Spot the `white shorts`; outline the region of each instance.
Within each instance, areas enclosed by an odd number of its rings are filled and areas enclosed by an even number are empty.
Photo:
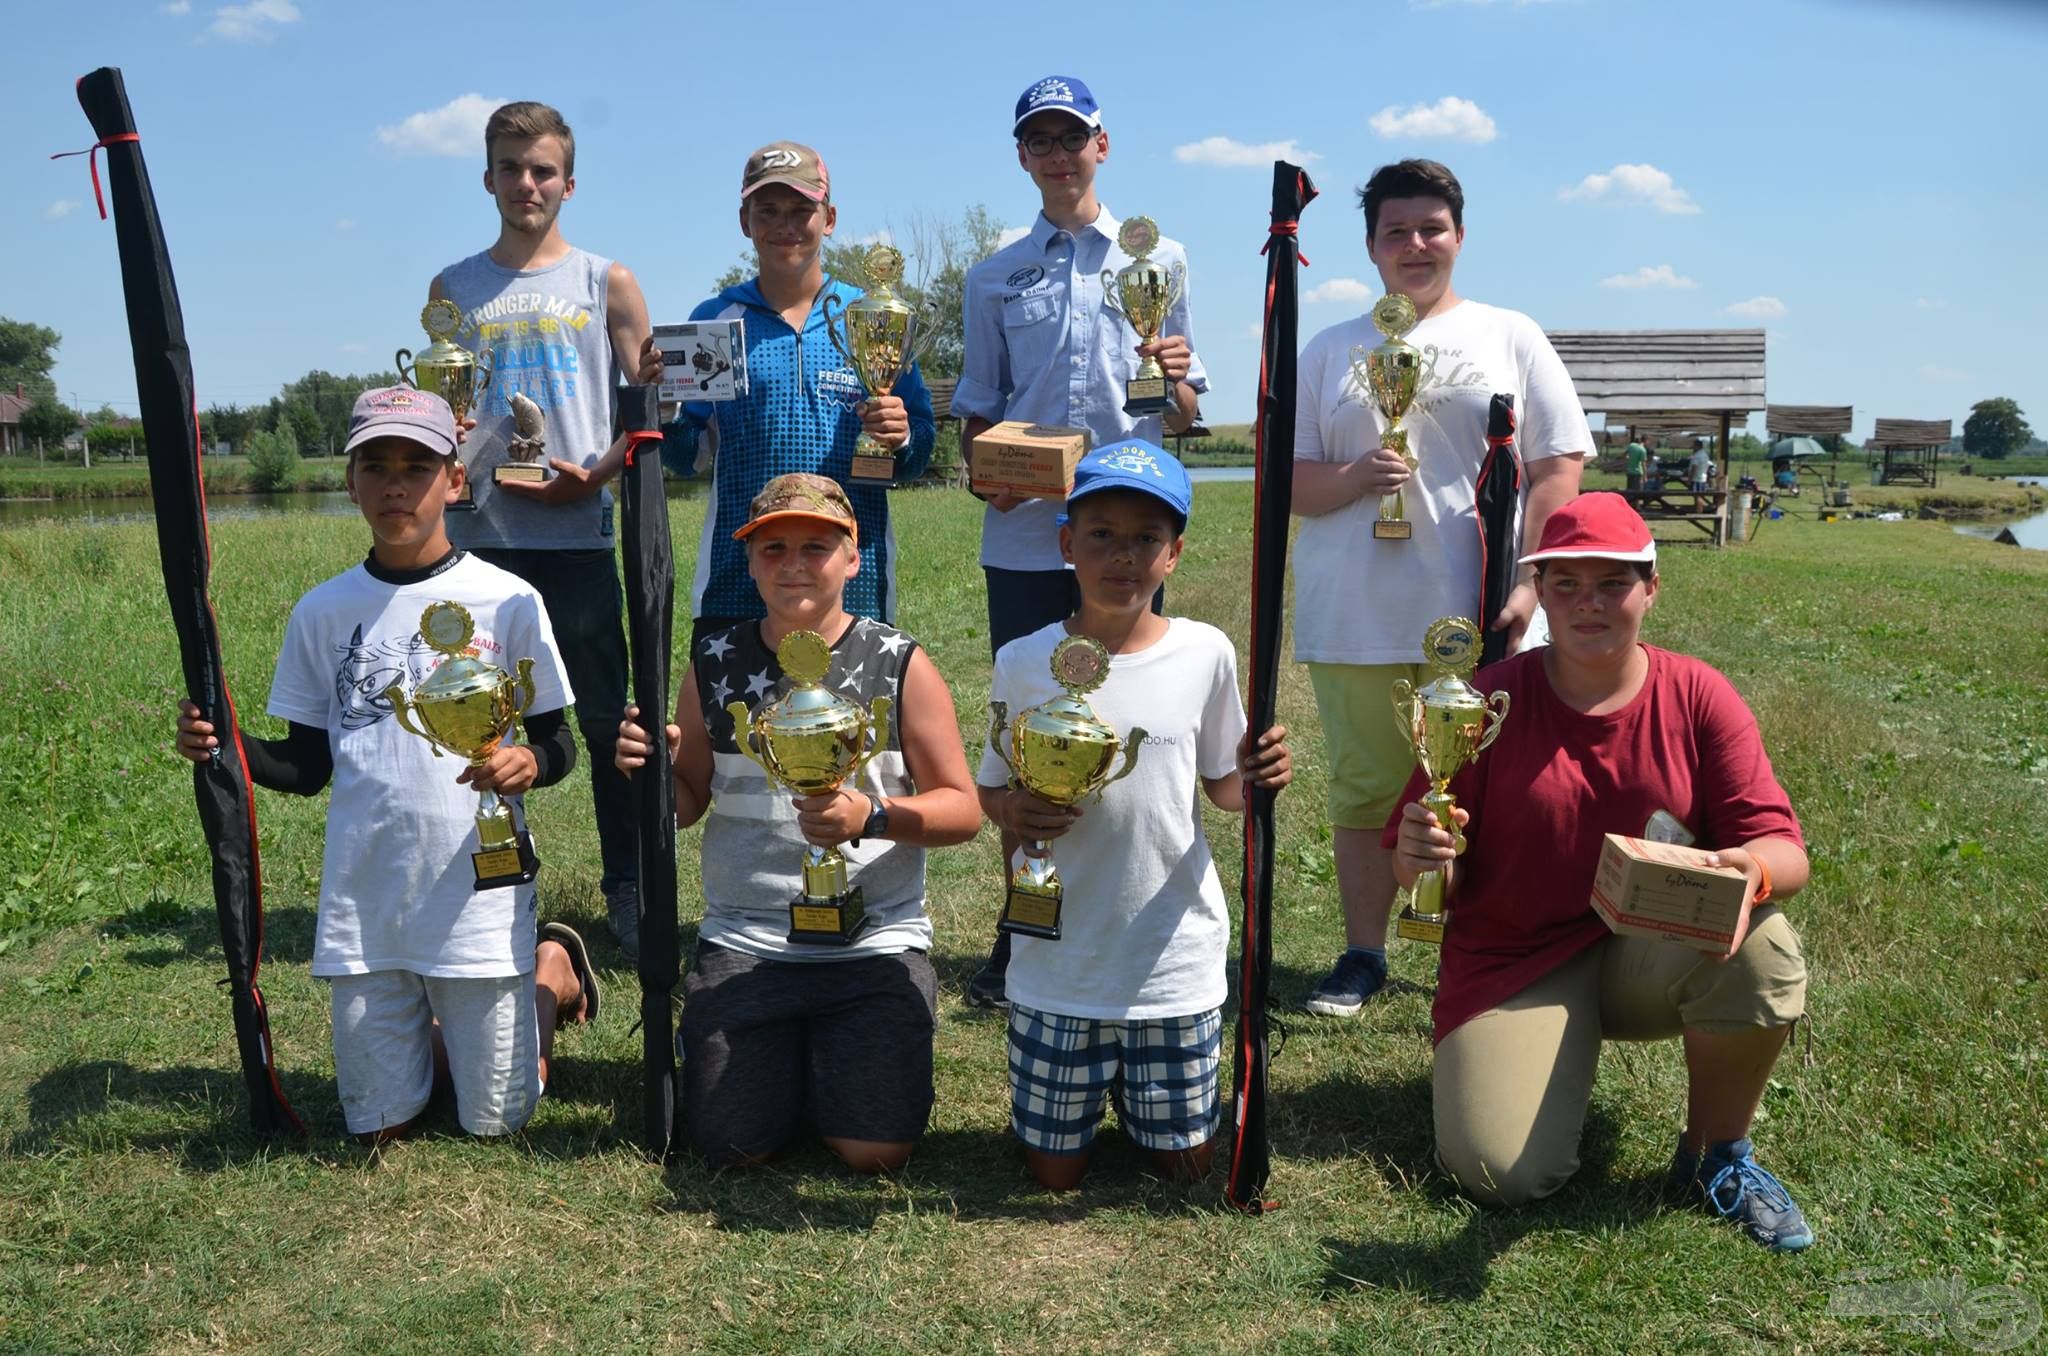
[[[427,1107],[434,1085],[433,1023],[439,1019],[462,1128],[473,1135],[488,1136],[515,1132],[529,1120],[541,1094],[534,974],[486,978],[436,978],[399,970],[333,977],[331,1007],[337,1086],[349,1133],[368,1134],[413,1120]]]

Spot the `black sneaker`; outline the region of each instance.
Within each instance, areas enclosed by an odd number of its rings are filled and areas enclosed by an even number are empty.
[[[605,891],[609,928],[619,948],[629,963],[637,963],[638,953],[639,897],[636,882],[627,881],[614,885]]]
[[[1311,1013],[1329,1016],[1355,1016],[1367,1001],[1382,990],[1387,980],[1387,962],[1384,954],[1349,948],[1338,960],[1330,973],[1305,1000],[1304,1007]]]
[[[964,1002],[971,1007],[992,1010],[1006,1010],[1009,1006],[1006,990],[1006,970],[988,962],[971,978],[963,994]]]

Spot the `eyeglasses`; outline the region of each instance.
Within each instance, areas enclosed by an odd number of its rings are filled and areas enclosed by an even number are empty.
[[[1035,134],[1019,138],[1019,144],[1030,156],[1043,157],[1051,154],[1055,145],[1070,153],[1079,153],[1095,139],[1098,131],[1089,129],[1077,129],[1057,135]]]

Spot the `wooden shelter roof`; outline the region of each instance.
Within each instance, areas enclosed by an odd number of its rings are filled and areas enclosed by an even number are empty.
[[[1907,450],[1940,447],[1952,441],[1952,420],[1919,420],[1878,418],[1873,435],[1867,446],[1879,450]]]
[[[1706,432],[1708,422],[1717,433],[1721,414],[1745,415],[1765,408],[1765,333],[1761,328],[1694,330],[1558,330],[1547,335],[1570,373],[1585,411],[1613,414],[1683,414],[1699,421],[1686,426],[1689,431]]]
[[[1853,406],[1799,406],[1774,404],[1767,406],[1766,424],[1770,440],[1794,436],[1822,437],[1847,435],[1851,429]]]
[[[926,383],[936,422],[944,422],[954,417],[951,410],[952,400],[959,378],[945,377],[928,377]]]

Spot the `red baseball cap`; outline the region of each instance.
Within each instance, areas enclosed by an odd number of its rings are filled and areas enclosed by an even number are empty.
[[[1522,565],[1553,559],[1598,558],[1640,562],[1655,562],[1656,545],[1644,520],[1623,495],[1612,492],[1584,493],[1553,513],[1546,522],[1537,550],[1520,558]]]

